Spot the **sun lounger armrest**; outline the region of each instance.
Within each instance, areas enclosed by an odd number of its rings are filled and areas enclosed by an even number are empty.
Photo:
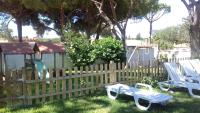
[[[141,85],[142,87],[146,87],[149,91],[153,91],[153,89],[151,85],[140,83],[136,83],[135,88],[140,89]]]

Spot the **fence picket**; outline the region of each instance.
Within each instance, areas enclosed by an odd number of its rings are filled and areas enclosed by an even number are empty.
[[[39,79],[37,68],[36,67],[34,72],[35,78],[35,83],[36,81],[35,86],[35,96],[39,96],[39,81],[38,83]],[[36,103],[39,103],[40,101],[38,97],[36,100]]]
[[[27,93],[26,86],[27,86],[26,83],[26,69],[24,68],[22,68],[22,92],[24,97],[23,100],[23,105],[27,105],[27,101],[25,97],[26,95],[27,97]]]
[[[53,73],[52,69],[49,69],[49,76],[50,82],[49,89],[50,97],[50,101],[53,101],[54,98],[53,97],[54,90],[53,87]]]
[[[79,86],[78,79],[79,78],[74,78],[74,82],[73,86],[74,84],[74,89],[72,90],[79,89],[78,86]],[[74,67],[74,75],[78,75],[78,68],[76,67]],[[80,94],[79,93],[77,90],[75,93],[75,97],[76,97]]]
[[[105,70],[104,68],[105,72],[105,84],[108,84],[109,75],[108,74],[108,64],[106,62],[105,66]]]
[[[46,76],[47,70],[43,70],[43,74],[42,83],[42,95],[45,95],[46,93]],[[45,102],[46,98],[44,96],[42,99],[43,104]]]
[[[80,96],[84,94],[83,91],[84,93],[83,89],[84,85],[84,81],[83,77],[81,77],[83,73],[83,66],[81,66],[80,69],[80,88],[81,92],[80,90]]]
[[[89,77],[86,77],[85,87],[90,87],[89,81]],[[89,72],[89,68],[90,67],[86,66],[85,73],[88,74]],[[87,89],[86,92],[86,94],[89,94],[89,89]]]
[[[134,83],[134,68],[129,67],[131,68],[131,85],[135,84]]]
[[[94,85],[94,76],[90,76],[90,82],[92,88]],[[92,64],[90,67],[90,73],[93,73],[94,71],[94,66]],[[92,94],[94,91],[93,87],[90,91]]]
[[[100,75],[100,86],[103,86],[104,82],[104,75],[105,75],[103,71],[103,64],[100,64],[100,72],[98,73],[102,73]]]
[[[129,72],[128,70],[129,80],[128,78],[129,82],[129,85],[132,85],[132,67],[131,69],[128,65]]]
[[[6,88],[6,92],[8,92],[6,96],[7,96],[6,102],[8,106],[11,106],[12,102],[11,103],[11,98],[8,97],[12,97],[11,90],[12,92],[11,82],[10,81],[10,77],[12,74],[12,72],[11,71],[7,71],[5,75],[5,80],[7,81],[4,87],[5,90]]]
[[[94,86],[98,86],[99,82],[99,65],[97,63],[95,66],[95,71],[96,75],[94,84],[96,85]],[[95,89],[96,91],[96,88]]]
[[[28,100],[28,105],[32,105],[32,99],[28,97],[32,96],[32,84],[28,83],[27,86]],[[32,70],[28,69],[26,69],[27,80],[29,80],[27,81],[31,80],[32,72]]]
[[[59,95],[60,89],[60,79],[59,81],[60,74],[60,70],[58,69],[54,70],[56,71],[56,80],[57,78],[56,83],[56,90],[57,96],[56,94],[57,99],[60,99],[60,93]]]
[[[68,92],[69,97],[72,97],[72,79],[68,79],[68,88],[69,94]],[[72,76],[72,68],[70,67],[68,71],[69,71],[68,75],[69,74],[68,76]]]
[[[126,78],[125,77],[125,71],[124,67],[125,69],[125,65],[122,61],[122,73],[121,78],[122,76],[122,82],[125,82]]]
[[[62,79],[62,98],[65,99],[66,99],[66,80],[64,79]],[[64,78],[66,76],[65,71],[65,69],[62,69],[62,78]]]

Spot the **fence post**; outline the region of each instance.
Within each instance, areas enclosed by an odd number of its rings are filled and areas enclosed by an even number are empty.
[[[116,64],[112,61],[111,60],[109,65],[110,75],[110,83],[112,84],[116,83],[116,71],[115,73],[116,68]]]
[[[7,71],[6,70],[5,77],[5,87],[4,87],[6,91],[6,97],[7,97],[6,101],[8,106],[11,106],[12,104],[12,100],[11,102],[12,96],[12,89],[11,85],[12,87],[11,82],[12,84],[11,80],[12,72],[11,70]]]
[[[30,83],[26,83],[25,81],[25,83],[27,87],[26,86],[27,90],[27,97],[28,103],[26,104],[31,105],[32,105],[32,98],[31,100],[32,92],[32,84]],[[31,80],[32,73],[32,69],[28,68],[26,68],[26,76],[25,74],[26,78],[26,79],[24,80],[29,81]]]
[[[23,100],[23,104],[26,105],[27,105],[27,93],[26,80],[26,69],[24,68],[22,68],[22,86],[23,84],[22,88],[22,92],[24,97]]]
[[[40,95],[39,92],[39,77],[37,68],[37,65],[35,65],[36,67],[34,70],[35,80],[35,96],[39,96]],[[37,105],[40,101],[40,99],[38,97],[36,100]]]
[[[2,93],[3,95],[3,75],[4,74],[0,73],[0,97],[1,95]]]

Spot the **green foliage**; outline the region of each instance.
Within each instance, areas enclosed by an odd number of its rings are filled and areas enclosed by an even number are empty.
[[[108,62],[112,60],[115,61],[120,61],[124,60],[125,56],[125,51],[123,50],[123,46],[121,42],[111,37],[104,38],[100,40],[98,40],[92,43],[90,43],[88,39],[84,36],[80,34],[75,32],[69,31],[64,34],[64,40],[67,51],[72,61],[75,66],[81,66],[88,65],[94,62],[95,61],[100,60],[104,62]]]
[[[154,43],[158,44],[158,45],[161,50],[172,49],[173,47],[173,42],[168,41],[159,37],[155,36],[153,39]]]
[[[153,39],[154,43],[157,43],[161,49],[166,49],[173,48],[173,44],[176,43],[176,44],[185,43],[189,43],[189,33],[188,28],[189,30],[187,23],[183,24],[182,25],[169,27],[162,30],[156,32],[156,34],[155,34]]]
[[[139,32],[136,36],[136,40],[142,40],[141,34]]]
[[[108,62],[112,60],[115,61],[123,61],[125,57],[125,51],[124,51],[122,43],[118,40],[115,39],[111,37],[107,37],[105,38],[104,38],[93,43],[94,50],[93,50],[92,54],[94,55],[96,59],[100,59],[106,62]]]
[[[156,14],[156,13],[160,13],[160,11],[163,13],[169,13],[171,10],[170,6],[167,5],[162,3],[159,3],[159,0],[151,0],[147,2],[146,6],[147,8],[150,12],[150,14],[151,12],[154,17]]]
[[[142,81],[140,82],[142,83],[151,85],[153,87],[157,87],[158,85],[157,86],[158,80],[154,79],[151,77],[143,77]]]
[[[73,62],[74,65],[77,66],[82,66],[87,65],[93,62],[94,60],[94,56],[92,56],[91,52],[93,48],[92,47],[88,39],[84,36],[78,33],[72,32],[67,32],[63,35],[65,36],[64,39],[65,45],[68,53]]]
[[[8,28],[9,27],[5,25],[0,23],[0,38],[4,39],[8,39],[8,40],[12,39],[11,32],[12,34],[12,30]]]
[[[6,21],[10,20],[10,15],[8,15],[4,13],[0,13],[0,38],[4,39],[8,39],[11,40],[12,39],[11,32],[12,34],[12,30],[8,28],[8,23],[7,25],[8,22]]]

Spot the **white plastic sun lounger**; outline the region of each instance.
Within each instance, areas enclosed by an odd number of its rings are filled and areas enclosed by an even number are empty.
[[[194,79],[192,80],[196,80],[197,83],[200,83],[200,76],[199,75],[194,68],[190,62],[192,61],[193,63],[193,60],[183,60],[179,61],[180,66],[182,67],[185,73],[185,76]]]
[[[200,60],[198,59],[191,59],[193,60],[189,60],[194,69],[199,76],[200,74]]]
[[[193,80],[183,76],[180,71],[176,63],[172,62],[171,63],[165,62],[164,65],[168,73],[168,80],[166,81],[160,82],[158,83],[161,90],[167,91],[168,90],[172,87],[174,87],[187,88],[189,93],[192,97],[199,98],[200,98],[200,96],[193,93],[193,90],[200,90],[200,84],[198,83],[193,82]],[[163,87],[165,86],[169,86],[167,88]]]
[[[131,96],[133,96],[137,107],[141,110],[148,110],[150,107],[152,103],[159,103],[163,105],[165,105],[168,101],[172,99],[172,96],[169,95],[156,92],[154,92],[152,87],[150,85],[138,83],[134,86],[136,87],[132,87],[124,84],[118,84],[106,86],[107,92],[108,97],[111,99],[116,99],[119,94],[125,94]],[[139,99],[142,99],[148,101],[148,106],[144,106],[139,103]],[[138,89],[142,86],[147,88],[147,90]],[[115,92],[116,94],[115,96],[111,95],[111,92]]]

